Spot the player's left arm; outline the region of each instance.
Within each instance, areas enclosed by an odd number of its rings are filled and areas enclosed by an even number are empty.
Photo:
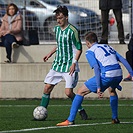
[[[81,50],[77,50],[76,53],[74,61],[75,60],[77,60],[72,62],[75,63],[77,61],[77,63],[82,53],[82,48]]]
[[[119,61],[123,64],[129,73],[132,77],[132,81],[133,79],[133,71],[131,67],[125,58],[123,58],[120,54],[116,52],[116,56],[118,60]]]
[[[76,64],[79,60],[80,57],[82,53],[82,44],[77,30],[75,28],[73,35],[72,34],[73,45],[74,43],[76,50],[77,48],[76,54],[73,60],[72,65],[70,68],[70,73],[68,74],[72,75],[73,74],[75,70]]]
[[[82,53],[82,48],[81,50],[77,50],[76,53],[76,55],[74,59],[71,67],[70,68],[70,73],[68,74],[72,75],[73,74],[75,70],[76,64],[78,61]]]

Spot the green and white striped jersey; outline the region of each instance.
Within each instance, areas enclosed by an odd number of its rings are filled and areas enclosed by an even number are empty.
[[[73,25],[69,24],[64,30],[61,30],[60,26],[57,26],[54,28],[56,36],[57,46],[55,58],[52,65],[52,69],[59,72],[68,72],[70,71],[70,67],[72,64],[74,58],[75,60],[76,51],[77,49],[80,50],[82,49],[82,46],[81,41],[79,37],[78,31],[77,30]],[[78,62],[76,65],[76,70],[74,71],[79,71]]]

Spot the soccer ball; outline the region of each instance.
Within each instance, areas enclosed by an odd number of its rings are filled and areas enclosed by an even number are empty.
[[[33,114],[34,119],[39,120],[45,120],[47,118],[48,112],[47,114],[47,109],[45,107],[41,106],[38,106],[34,109]]]

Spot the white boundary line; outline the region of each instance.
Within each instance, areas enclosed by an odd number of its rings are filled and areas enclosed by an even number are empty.
[[[22,132],[40,130],[55,129],[59,128],[72,127],[88,126],[101,125],[106,125],[111,124],[111,122],[108,122],[104,123],[99,123],[85,124],[81,124],[68,126],[64,126],[60,127],[56,126],[45,127],[35,128],[25,129],[15,130],[1,131],[0,132],[1,133],[11,133]],[[36,105],[0,105],[0,107],[33,107]],[[82,105],[85,106],[111,106],[108,104],[103,104],[105,105],[101,104],[93,104],[89,105]],[[59,106],[72,106],[70,105],[48,105],[50,106],[54,106],[52,107]],[[119,104],[119,106],[133,106],[133,104],[129,105],[125,104]],[[122,122],[120,123],[127,124],[133,124],[133,122]]]
[[[0,105],[0,107],[35,107],[37,105]],[[86,105],[88,104],[84,104],[81,106],[91,106],[89,107],[97,106],[101,106],[105,107],[106,106],[110,106],[110,104],[90,104]],[[133,104],[128,104],[130,105],[124,104],[120,104],[117,106],[123,106],[121,107],[125,106],[127,107],[130,106],[128,107],[133,106]],[[60,107],[65,106],[72,106],[70,105],[48,105],[51,107],[60,106],[58,107],[62,106]]]
[[[33,131],[44,130],[51,129],[64,128],[70,127],[68,128],[73,127],[79,127],[83,126],[81,127],[86,126],[90,126],[103,125],[107,125],[111,124],[111,122],[108,122],[104,123],[99,123],[85,124],[81,124],[66,126],[53,126],[47,127],[33,128],[27,129],[13,130],[4,131],[0,131],[0,133],[13,133],[20,132]],[[133,122],[121,122],[121,124],[133,124]]]

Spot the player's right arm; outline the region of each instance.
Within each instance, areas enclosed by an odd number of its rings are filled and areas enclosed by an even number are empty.
[[[74,58],[72,65],[71,65],[69,74],[72,75],[74,73],[76,64],[78,61],[82,53],[82,48],[81,50],[77,50],[76,55]]]
[[[100,71],[100,69],[98,65],[99,64],[95,64],[93,67],[95,75],[97,87],[97,93],[99,98],[102,98],[103,96],[103,92],[101,92],[100,77],[101,79],[100,74],[101,76]]]
[[[93,52],[86,52],[86,57],[88,61],[88,62],[90,65],[93,70],[94,68],[95,78],[96,78],[97,90],[98,97],[101,98],[103,97],[103,95],[101,91],[101,86],[100,82],[101,76],[100,78],[101,73],[100,75],[101,72],[98,64],[95,57]]]
[[[43,61],[46,62],[56,51],[57,47],[54,47],[45,57],[44,55]]]

